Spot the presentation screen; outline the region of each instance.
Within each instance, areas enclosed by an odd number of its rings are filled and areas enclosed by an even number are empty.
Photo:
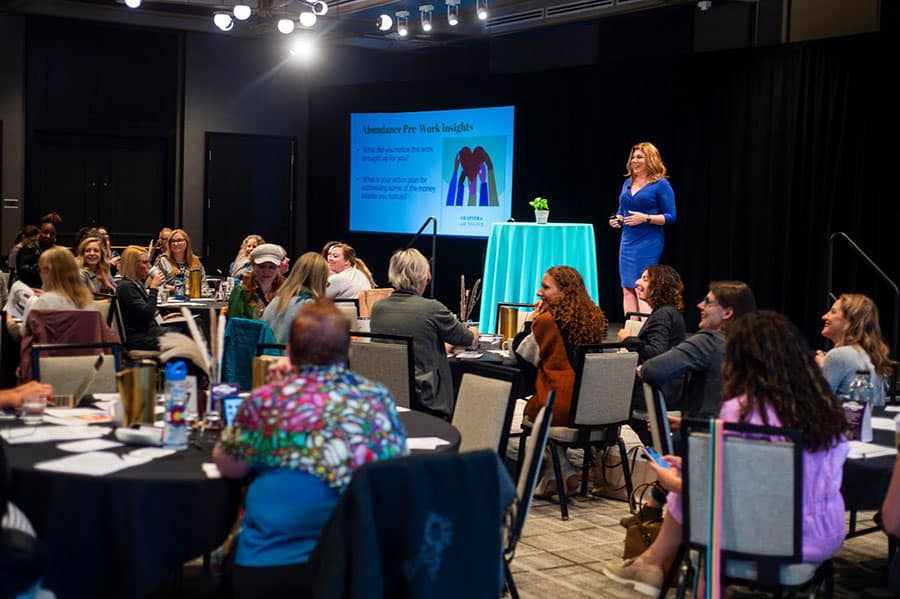
[[[430,215],[438,219],[438,233],[442,235],[488,237],[492,223],[507,221],[511,214],[513,158],[514,106],[396,113],[351,113],[350,226],[351,231],[414,234]]]

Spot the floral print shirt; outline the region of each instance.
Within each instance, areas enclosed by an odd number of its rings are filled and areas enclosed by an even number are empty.
[[[245,462],[255,470],[274,468],[294,469],[319,477],[330,487],[342,490],[348,485],[354,471],[369,462],[408,454],[406,436],[393,399],[386,388],[349,370],[343,365],[306,365],[284,381],[260,387],[242,404],[232,425],[224,430],[218,446],[234,459]]]

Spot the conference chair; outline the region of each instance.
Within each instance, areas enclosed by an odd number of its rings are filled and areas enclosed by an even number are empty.
[[[550,390],[545,404],[539,411],[534,421],[533,432],[526,441],[524,451],[521,455],[520,464],[520,471],[517,484],[517,497],[514,514],[508,531],[504,553],[504,575],[507,587],[512,599],[518,599],[518,593],[512,575],[510,566],[515,555],[517,543],[521,536],[531,505],[534,492],[540,475],[542,462],[549,432],[555,391]]]
[[[112,343],[116,341],[114,334],[103,320],[99,311],[89,310],[32,310],[27,318],[20,348],[20,362],[17,372],[20,384],[33,379],[32,347],[37,344],[60,343]]]
[[[349,360],[349,369],[369,379],[382,384],[391,392],[398,407],[411,408],[415,397],[415,363],[412,337],[408,336],[355,332],[351,336],[351,352]]]
[[[109,307],[105,321],[112,332],[115,340],[119,343],[121,349],[124,357],[127,362],[137,362],[143,360],[151,360],[158,361],[161,352],[157,350],[147,350],[127,349],[127,336],[124,325],[120,304],[117,297],[114,297],[109,300]]]
[[[222,363],[222,380],[238,383],[241,391],[250,391],[252,387],[252,378],[253,360],[259,344],[275,343],[275,336],[266,321],[234,317],[228,320],[226,327]]]
[[[651,315],[647,313],[637,312],[627,312],[625,315],[625,319],[623,327],[630,336],[637,336],[643,326],[645,319]]]
[[[467,597],[500,597],[503,584],[503,530],[508,506],[514,502],[515,489],[495,450],[462,453],[427,453],[372,462],[357,470],[334,510],[309,561],[310,569],[316,576],[313,595],[318,599],[425,599]]]
[[[625,444],[620,435],[621,426],[630,420],[633,386],[638,356],[636,352],[618,352],[624,346],[620,342],[579,346],[576,360],[574,389],[567,426],[550,426],[549,444],[560,501],[561,516],[564,521],[569,519],[566,486],[556,448],[578,447],[584,449],[580,493],[584,496],[587,492],[589,471],[593,461],[592,447],[597,446],[602,450],[617,444],[619,449],[628,497],[633,489]]]
[[[505,456],[516,398],[512,394],[512,375],[507,378],[491,378],[464,372],[462,377],[452,418],[452,425],[458,429],[461,435],[460,452],[490,449],[497,451],[501,457]]]
[[[653,448],[661,455],[675,455],[668,418],[668,412],[662,392],[647,383],[642,383],[643,390],[647,412],[647,417],[650,423],[652,444]]]
[[[356,298],[341,298],[333,300],[336,306],[341,312],[351,323],[351,328],[353,328],[359,317],[359,300]]]
[[[721,453],[721,529],[719,535],[721,551],[721,581],[723,586],[735,584],[777,593],[810,591],[814,594],[819,584],[824,580],[826,597],[833,596],[833,569],[830,559],[820,564],[804,563],[802,559],[803,495],[803,456],[802,435],[798,430],[725,422],[726,434]],[[683,420],[681,424],[683,451],[683,542],[675,561],[666,578],[660,597],[664,596],[675,575],[680,574],[678,595],[683,596],[687,579],[694,569],[694,562],[684,556],[694,550],[704,557],[709,541],[710,499],[710,426],[708,420]],[[764,437],[784,440],[769,440]]]
[[[88,384],[82,391],[84,394],[117,392],[116,372],[121,368],[119,343],[111,343],[77,343],[37,344],[32,347],[33,376],[35,380],[52,384],[56,395],[71,395],[81,390],[83,385]]]

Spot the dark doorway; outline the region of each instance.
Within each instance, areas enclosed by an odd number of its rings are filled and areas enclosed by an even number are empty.
[[[237,134],[207,133],[206,137],[205,204],[204,215],[204,262],[209,273],[214,274],[219,268],[224,274],[235,256],[244,237],[252,233],[261,235],[267,242],[283,245],[293,259],[293,239],[292,214],[294,183],[293,174],[295,143],[294,138]]]

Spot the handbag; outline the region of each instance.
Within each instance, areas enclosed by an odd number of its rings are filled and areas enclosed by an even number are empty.
[[[656,519],[645,521],[638,521],[628,526],[625,537],[623,559],[635,558],[644,552],[655,540],[659,534],[663,523],[663,516]],[[629,499],[629,504],[633,511],[639,511],[644,502],[644,496],[654,483],[648,482],[635,487]],[[664,562],[663,571],[668,572],[675,558],[675,553]]]

